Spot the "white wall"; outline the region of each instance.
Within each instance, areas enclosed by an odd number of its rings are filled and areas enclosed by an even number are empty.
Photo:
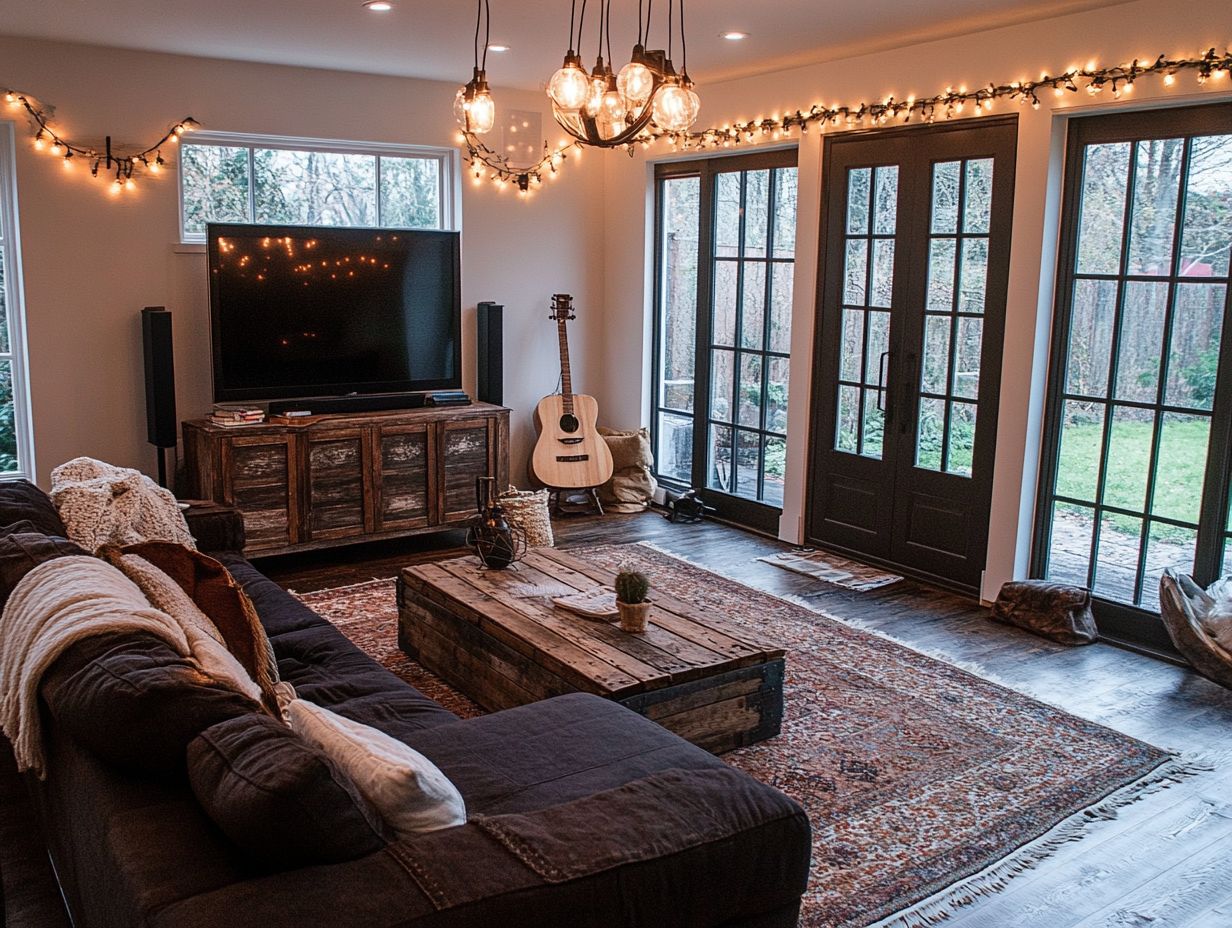
[[[1181,7],[1159,0],[1143,1],[757,77],[698,87],[704,102],[699,125],[712,126],[824,105],[930,96],[946,89],[1030,79],[1080,66],[1154,60],[1159,53],[1175,56],[1199,55],[1211,47],[1226,48],[1232,38],[1232,6],[1224,0],[1193,0]],[[999,101],[992,113],[1020,113],[1008,304],[990,540],[983,595],[992,599],[1003,581],[1026,573],[1034,498],[1056,247],[1060,163],[1067,115],[1111,110],[1121,107],[1214,101],[1229,96],[1229,77],[1199,87],[1188,73],[1170,90],[1158,79],[1138,80],[1134,93],[1115,103],[1106,91],[1095,105],[1086,93],[1044,98],[1040,110]],[[604,374],[598,398],[608,417],[626,422],[649,420],[649,270],[647,185],[654,159],[671,156],[657,149],[637,158],[609,157],[605,164],[606,220]],[[800,187],[788,435],[788,471],[780,538],[799,541],[806,497],[806,464],[822,174],[822,135],[814,130],[800,140]],[[636,369],[645,369],[640,391],[631,388]]]
[[[205,256],[178,248],[178,205],[175,173],[141,179],[134,191],[114,198],[80,166],[66,173],[56,159],[34,152],[25,120],[0,106],[0,117],[17,121],[19,206],[23,248],[37,473],[44,486],[51,467],[82,453],[152,472],[157,458],[145,438],[139,309],[164,304],[173,312],[179,413],[182,419],[207,412],[211,401]],[[94,144],[110,133],[118,144],[149,144],[180,118],[191,114],[207,129],[295,136],[449,146],[456,142],[451,106],[455,84],[134,52],[0,37],[0,81],[55,106],[54,127],[67,139]],[[474,304],[489,299],[506,305],[506,404],[514,408],[512,454],[514,477],[521,480],[533,441],[531,411],[537,399],[555,389],[558,373],[555,328],[546,320],[552,292],[572,292],[582,310],[571,332],[579,358],[597,352],[602,266],[602,168],[595,157],[568,162],[568,170],[547,189],[521,203],[514,192],[463,179],[464,387],[474,392]],[[495,89],[497,106],[543,110],[543,94]],[[577,390],[593,389],[592,368],[578,364]]]

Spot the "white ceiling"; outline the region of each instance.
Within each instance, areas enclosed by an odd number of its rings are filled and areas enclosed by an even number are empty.
[[[379,15],[365,10],[360,0],[0,0],[0,34],[232,59],[458,81],[469,79],[475,7],[471,0],[393,0],[395,11]],[[686,0],[690,73],[700,81],[757,73],[994,27],[1063,12],[1112,5],[1125,0],[866,0],[822,3],[815,0]],[[492,43],[512,46],[508,53],[489,55],[488,72],[493,85],[537,88],[558,68],[567,43],[569,0],[489,0],[492,10]],[[614,0],[612,46],[617,61],[623,63],[636,36],[636,6],[633,0]],[[653,47],[663,44],[667,0],[658,0]],[[743,30],[751,36],[742,42],[724,41],[720,31]],[[591,28],[583,49],[588,67],[595,55]],[[594,23],[599,0],[591,0],[587,23]]]

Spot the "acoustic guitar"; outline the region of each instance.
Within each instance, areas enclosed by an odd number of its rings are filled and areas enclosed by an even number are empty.
[[[536,424],[541,432],[534,449],[531,464],[533,475],[545,486],[556,489],[579,489],[596,487],[607,482],[613,475],[613,461],[609,448],[597,428],[598,405],[592,396],[572,393],[568,340],[565,324],[576,317],[572,305],[572,297],[567,294],[555,294],[550,318],[557,323],[561,369],[561,393],[544,397],[536,407]]]

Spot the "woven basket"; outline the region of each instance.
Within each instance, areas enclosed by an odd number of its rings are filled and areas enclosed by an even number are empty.
[[[511,485],[508,491],[499,497],[499,503],[504,510],[507,520],[512,524],[520,525],[526,534],[528,547],[554,547],[554,537],[549,514],[549,490],[521,491]]]

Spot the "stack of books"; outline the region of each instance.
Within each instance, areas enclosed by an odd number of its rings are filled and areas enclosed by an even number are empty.
[[[212,424],[226,428],[238,427],[265,422],[266,414],[263,408],[247,404],[215,404],[209,420]]]

